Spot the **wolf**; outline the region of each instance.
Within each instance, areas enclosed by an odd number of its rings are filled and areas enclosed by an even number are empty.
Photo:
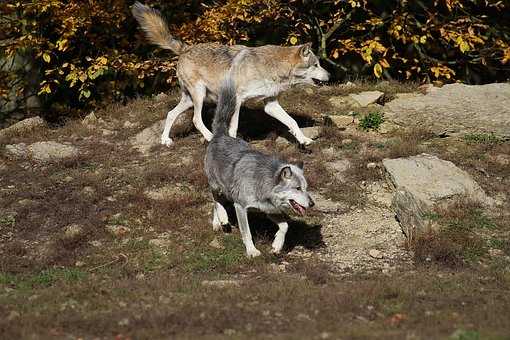
[[[220,87],[218,102],[212,126],[213,136],[207,147],[205,157],[205,172],[213,195],[214,203],[212,224],[215,231],[219,230],[229,223],[224,204],[233,202],[243,243],[248,257],[255,257],[261,254],[253,242],[247,216],[248,211],[253,210],[265,213],[278,227],[272,246],[272,253],[279,253],[283,247],[288,226],[288,215],[292,213],[304,215],[307,209],[313,207],[315,203],[307,190],[307,182],[304,176],[302,164],[292,164],[284,161],[274,156],[267,155],[259,151],[252,149],[248,143],[241,139],[232,137],[228,134],[229,124],[238,107],[237,91],[234,79],[227,78]]]
[[[298,46],[286,47],[267,45],[259,47],[248,47],[240,45],[227,46],[214,43],[203,43],[191,46],[173,38],[166,23],[158,11],[136,1],[132,9],[132,13],[150,41],[164,49],[168,49],[179,56],[176,68],[177,77],[182,91],[180,101],[167,115],[161,139],[162,144],[169,146],[174,142],[169,136],[172,125],[178,116],[189,108],[194,107],[193,123],[208,142],[214,136],[203,122],[201,113],[204,100],[217,101],[220,87],[222,82],[233,63],[240,63],[238,70],[233,76],[236,87],[237,104],[229,124],[229,136],[236,137],[241,104],[248,99],[256,98],[264,101],[264,110],[267,114],[285,124],[301,145],[308,145],[314,142],[303,134],[295,120],[286,113],[277,100],[277,94],[296,84],[312,84],[329,81],[329,73],[320,66],[319,60],[312,51],[310,43]]]

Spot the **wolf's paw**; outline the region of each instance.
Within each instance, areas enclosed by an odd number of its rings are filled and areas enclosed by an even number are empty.
[[[258,249],[255,248],[247,250],[247,256],[251,258],[257,257],[261,255],[261,253]]]
[[[300,145],[301,144],[305,146],[312,145],[310,144],[314,143],[314,140],[311,139],[307,137],[302,137],[304,138],[300,141]]]
[[[173,144],[173,140],[171,138],[167,137],[162,137],[161,140],[161,144],[167,146],[171,146]]]
[[[271,252],[274,254],[280,254],[283,248],[283,243],[281,244],[273,244],[272,247]]]

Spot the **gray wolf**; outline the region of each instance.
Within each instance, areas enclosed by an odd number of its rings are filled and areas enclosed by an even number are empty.
[[[307,145],[313,142],[303,134],[295,120],[286,113],[276,98],[280,92],[296,84],[313,84],[317,81],[329,81],[329,73],[320,66],[318,59],[312,51],[310,44],[288,47],[269,45],[258,47],[246,47],[241,45],[227,46],[214,43],[204,43],[190,46],[172,37],[166,23],[158,11],[136,1],[132,9],[132,13],[150,41],[164,49],[168,49],[179,56],[176,71],[182,91],[180,102],[168,113],[161,138],[161,143],[168,146],[172,144],[172,140],[169,136],[172,125],[178,116],[189,108],[194,107],[193,123],[208,142],[214,136],[203,122],[201,113],[204,100],[217,101],[220,85],[233,63],[239,64],[237,72],[231,76],[236,84],[237,104],[229,126],[229,135],[235,137],[237,132],[240,106],[247,99],[256,98],[264,101],[266,113],[286,125],[300,144]]]
[[[229,223],[227,214],[223,204],[227,202],[233,202],[243,243],[246,249],[247,256],[252,257],[260,256],[260,252],[255,246],[253,242],[247,216],[248,210],[257,210],[266,214],[278,227],[272,246],[272,252],[278,253],[282,250],[288,228],[288,214],[293,213],[303,215],[307,209],[315,205],[307,190],[307,182],[304,176],[302,164],[292,164],[250,148],[249,144],[241,139],[232,137],[228,135],[229,124],[238,107],[237,91],[235,83],[232,79],[228,79],[221,85],[218,102],[212,127],[213,131],[213,136],[207,147],[205,158],[205,171],[214,199],[213,222],[213,230],[220,230],[222,226]]]

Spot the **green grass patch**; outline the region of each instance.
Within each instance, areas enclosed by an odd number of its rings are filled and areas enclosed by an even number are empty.
[[[87,273],[77,268],[58,268],[54,269],[49,269],[30,275],[13,275],[5,273],[0,273],[0,284],[13,286],[15,289],[26,290],[42,287],[49,287],[58,282],[71,283],[82,281],[87,277]]]
[[[471,133],[473,134],[468,134],[464,135],[464,139],[467,143],[476,144],[498,144],[502,142],[502,140],[493,133]]]
[[[14,227],[16,222],[16,220],[14,216],[10,215],[5,215],[7,216],[0,216],[0,226],[5,227]]]
[[[378,130],[380,126],[384,121],[384,118],[382,114],[378,112],[370,112],[362,118],[361,119],[359,123],[359,128],[363,130],[364,131],[374,130]]]

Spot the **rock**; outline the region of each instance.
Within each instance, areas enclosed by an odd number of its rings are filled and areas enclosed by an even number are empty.
[[[66,226],[64,229],[64,238],[69,239],[73,239],[80,235],[83,231],[83,227],[77,224],[71,224],[73,225]]]
[[[153,239],[149,240],[149,244],[156,247],[162,248],[166,248],[171,246],[171,241],[166,239],[158,238],[157,239]]]
[[[430,84],[430,83],[428,84],[424,84],[418,87],[419,91],[424,94],[430,93],[435,91],[440,88],[434,86],[434,84]]]
[[[377,163],[371,162],[370,163],[366,163],[368,164],[366,165],[367,169],[372,169],[377,168]]]
[[[225,248],[216,237],[209,243],[210,248],[211,247],[217,249],[223,249]]]
[[[348,139],[343,139],[341,143],[344,146],[348,146],[352,144],[354,142],[352,141],[354,140],[350,139],[346,138]]]
[[[355,127],[356,125],[354,118],[355,117],[343,115],[328,115],[324,117],[325,126],[326,125],[333,126],[343,130],[347,129],[349,127]]]
[[[130,232],[130,228],[127,227],[122,225],[107,225],[106,228],[111,234],[117,237],[122,237],[124,236]]]
[[[7,156],[12,159],[17,159],[26,158],[28,155],[28,148],[26,144],[24,143],[20,143],[18,144],[14,144],[6,145],[5,147],[5,151]]]
[[[240,282],[236,280],[205,280],[201,282],[201,285],[206,287],[221,288],[238,287],[240,286]]]
[[[96,192],[96,191],[93,187],[89,186],[85,186],[81,191],[81,192],[84,196],[93,197]]]
[[[370,257],[377,259],[381,259],[383,258],[383,254],[379,250],[375,249],[370,249],[368,253]]]
[[[430,223],[426,216],[436,204],[448,204],[452,199],[466,197],[488,206],[493,206],[493,201],[471,177],[468,173],[458,168],[452,163],[427,154],[422,154],[406,158],[390,159],[383,159],[383,165],[391,183],[397,190],[392,201],[393,208],[404,230],[423,232]]]
[[[41,117],[38,116],[26,119],[25,119],[14,124],[4,129],[0,130],[0,138],[13,136],[18,135],[23,135],[38,128],[42,128],[47,126],[45,121]]]
[[[88,127],[92,127],[98,124],[99,123],[99,119],[98,118],[95,114],[96,113],[92,112],[86,116],[82,119],[82,124]]]
[[[320,136],[321,132],[321,127],[317,126],[312,126],[314,127],[306,127],[301,129],[301,130],[305,136],[311,139],[316,139]]]
[[[290,142],[286,139],[284,137],[278,136],[275,141],[275,145],[281,147],[285,147],[290,145]]]
[[[469,133],[494,133],[501,138],[510,138],[510,83],[498,83],[482,85],[466,85],[457,83],[445,85],[428,92],[424,95],[396,99],[386,103],[383,110],[386,119],[402,126],[425,126],[437,135],[453,135]]]
[[[129,129],[136,128],[140,125],[137,123],[133,123],[128,120],[126,120],[123,125],[124,128]]]
[[[149,152],[152,147],[160,145],[161,137],[163,130],[165,119],[163,119],[146,128],[130,139],[131,145],[140,152],[145,154]],[[171,136],[181,135],[190,132],[193,126],[192,119],[192,113],[187,111],[178,116],[172,127]]]
[[[357,101],[356,101],[352,98],[348,96],[333,96],[329,98],[329,102],[333,107],[338,109],[343,110],[350,108],[355,108],[359,107],[359,105]]]
[[[384,94],[383,92],[377,91],[367,91],[357,94],[350,94],[349,96],[359,104],[359,106],[364,107],[377,102]]]
[[[153,98],[157,101],[161,101],[159,102],[167,100],[170,97],[165,93],[162,92],[160,93]]]
[[[38,161],[45,162],[67,158],[71,157],[75,157],[79,154],[77,148],[73,146],[59,143],[52,141],[45,142],[38,142],[30,145],[28,148],[29,153],[31,158]]]

